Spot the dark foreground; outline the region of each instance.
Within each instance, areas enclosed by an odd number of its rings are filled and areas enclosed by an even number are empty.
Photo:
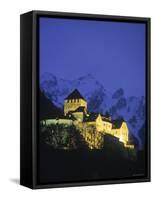
[[[111,148],[107,146],[102,150],[56,150],[52,149],[50,145],[40,142],[39,148],[38,161],[38,182],[42,184],[49,184],[56,183],[85,181],[114,180],[131,179],[142,178],[146,177],[146,171],[144,151],[137,152],[133,150],[129,151],[121,148]]]

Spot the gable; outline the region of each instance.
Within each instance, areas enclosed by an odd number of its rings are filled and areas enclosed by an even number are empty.
[[[81,93],[76,89],[66,97],[65,100],[77,99],[81,99],[85,100],[83,96],[82,97]]]

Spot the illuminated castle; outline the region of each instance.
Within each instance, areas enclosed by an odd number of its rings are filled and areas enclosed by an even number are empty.
[[[88,145],[90,149],[98,149],[101,147],[103,138],[105,135],[109,135],[118,139],[124,146],[124,147],[133,149],[135,145],[129,144],[129,132],[127,124],[124,120],[121,119],[117,120],[112,120],[110,116],[106,116],[101,114],[102,113],[89,113],[87,110],[87,102],[77,89],[75,89],[72,93],[67,96],[64,101],[64,116],[60,118],[54,119],[50,119],[45,122],[48,125],[54,123],[64,124],[67,126],[73,124],[77,127],[76,128],[80,130],[80,132]]]

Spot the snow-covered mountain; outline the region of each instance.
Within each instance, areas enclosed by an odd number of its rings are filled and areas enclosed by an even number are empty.
[[[144,145],[144,139],[143,141],[144,136],[145,108],[145,99],[143,96],[139,97],[132,96],[127,98],[123,89],[121,88],[117,89],[113,94],[109,93],[103,86],[103,85],[96,80],[90,73],[86,75],[74,80],[65,80],[57,77],[50,73],[44,73],[40,78],[40,88],[43,93],[58,107],[63,108],[64,98],[75,89],[78,89],[88,102],[88,111],[103,112],[101,113],[109,112],[111,116],[115,119],[121,117],[123,117],[125,121],[127,121],[131,135],[136,138],[141,149]]]

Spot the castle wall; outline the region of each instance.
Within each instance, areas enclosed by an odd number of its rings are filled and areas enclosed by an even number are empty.
[[[83,112],[75,112],[71,114],[79,121],[82,122],[83,120],[84,115]]]
[[[115,129],[111,129],[111,135],[115,136],[115,137],[119,138],[119,141],[123,142],[125,145],[129,140],[129,132],[126,122],[123,122],[120,128]]]
[[[113,123],[102,120],[102,131],[106,133],[111,133],[112,125],[112,124]]]
[[[103,138],[101,133],[97,131],[96,126],[96,122],[89,122],[91,123],[87,122],[89,123],[85,123],[83,128],[83,132],[82,134],[84,138],[90,149],[101,149],[103,144]]]
[[[56,125],[57,124],[63,124],[67,126],[74,124],[73,123],[73,121],[69,119],[49,119],[47,120],[43,120],[42,123],[43,125],[47,125],[47,126],[52,124]]]

